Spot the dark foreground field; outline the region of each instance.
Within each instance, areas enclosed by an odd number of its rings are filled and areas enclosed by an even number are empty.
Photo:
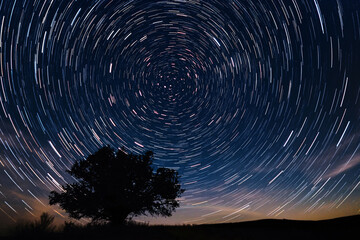
[[[28,230],[20,229],[16,232],[9,232],[8,236],[1,239],[83,239],[128,239],[135,240],[139,239],[144,240],[150,239],[163,240],[170,240],[175,239],[179,240],[188,239],[220,240],[227,239],[302,239],[306,240],[313,239],[360,239],[360,215],[352,216],[328,220],[316,221],[275,220],[271,219],[246,222],[223,224],[196,225],[192,226],[157,226],[133,225],[119,228],[115,228],[108,226],[92,226],[82,227],[70,225],[63,229],[50,232],[34,231],[32,232]]]

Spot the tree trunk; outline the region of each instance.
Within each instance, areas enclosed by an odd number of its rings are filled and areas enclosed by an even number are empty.
[[[121,226],[125,225],[127,216],[128,216],[128,213],[118,213],[117,215],[115,212],[111,218],[110,223],[111,221],[111,225],[116,226]]]

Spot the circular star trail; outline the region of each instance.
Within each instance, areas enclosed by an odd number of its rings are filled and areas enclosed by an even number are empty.
[[[181,200],[181,207],[173,217],[162,221],[170,223],[202,223],[238,221],[259,218],[284,218],[315,219],[356,214],[360,211],[360,129],[359,125],[360,93],[360,3],[356,1],[295,0],[291,1],[227,1],[177,0],[155,1],[95,1],[19,0],[0,2],[0,194],[0,218],[3,223],[38,215],[45,209],[66,217],[61,210],[47,206],[47,197],[51,189],[61,191],[61,185],[74,181],[66,172],[76,160],[84,158],[106,144],[116,148],[123,146],[130,152],[139,153],[151,150],[155,153],[155,165],[173,168],[180,172],[182,184],[186,190]]]

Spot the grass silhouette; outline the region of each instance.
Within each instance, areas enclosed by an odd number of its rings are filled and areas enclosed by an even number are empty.
[[[17,237],[40,236],[43,236],[48,235],[52,233],[55,233],[56,227],[53,223],[54,221],[54,217],[49,214],[44,212],[45,213],[42,213],[39,219],[32,222],[26,221],[22,221],[18,222],[15,226],[9,229],[9,231],[8,235],[12,236]]]

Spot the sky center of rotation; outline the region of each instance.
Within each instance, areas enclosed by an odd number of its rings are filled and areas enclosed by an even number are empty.
[[[58,212],[61,218],[64,213],[47,205],[47,194],[54,189],[61,189],[60,185],[73,181],[66,172],[76,160],[86,157],[104,145],[124,147],[137,154],[151,149],[155,154],[155,165],[175,168],[181,173],[183,186],[186,190],[182,198],[182,206],[171,219],[150,219],[151,222],[184,223],[228,222],[270,217],[308,219],[315,219],[355,214],[359,212],[360,195],[359,108],[360,83],[359,56],[360,3],[353,1],[298,0],[290,1],[150,1],[17,1],[1,2],[0,57],[1,82],[0,139],[2,145],[0,151],[0,208],[2,221],[11,222],[23,217],[29,218],[46,209]]]

